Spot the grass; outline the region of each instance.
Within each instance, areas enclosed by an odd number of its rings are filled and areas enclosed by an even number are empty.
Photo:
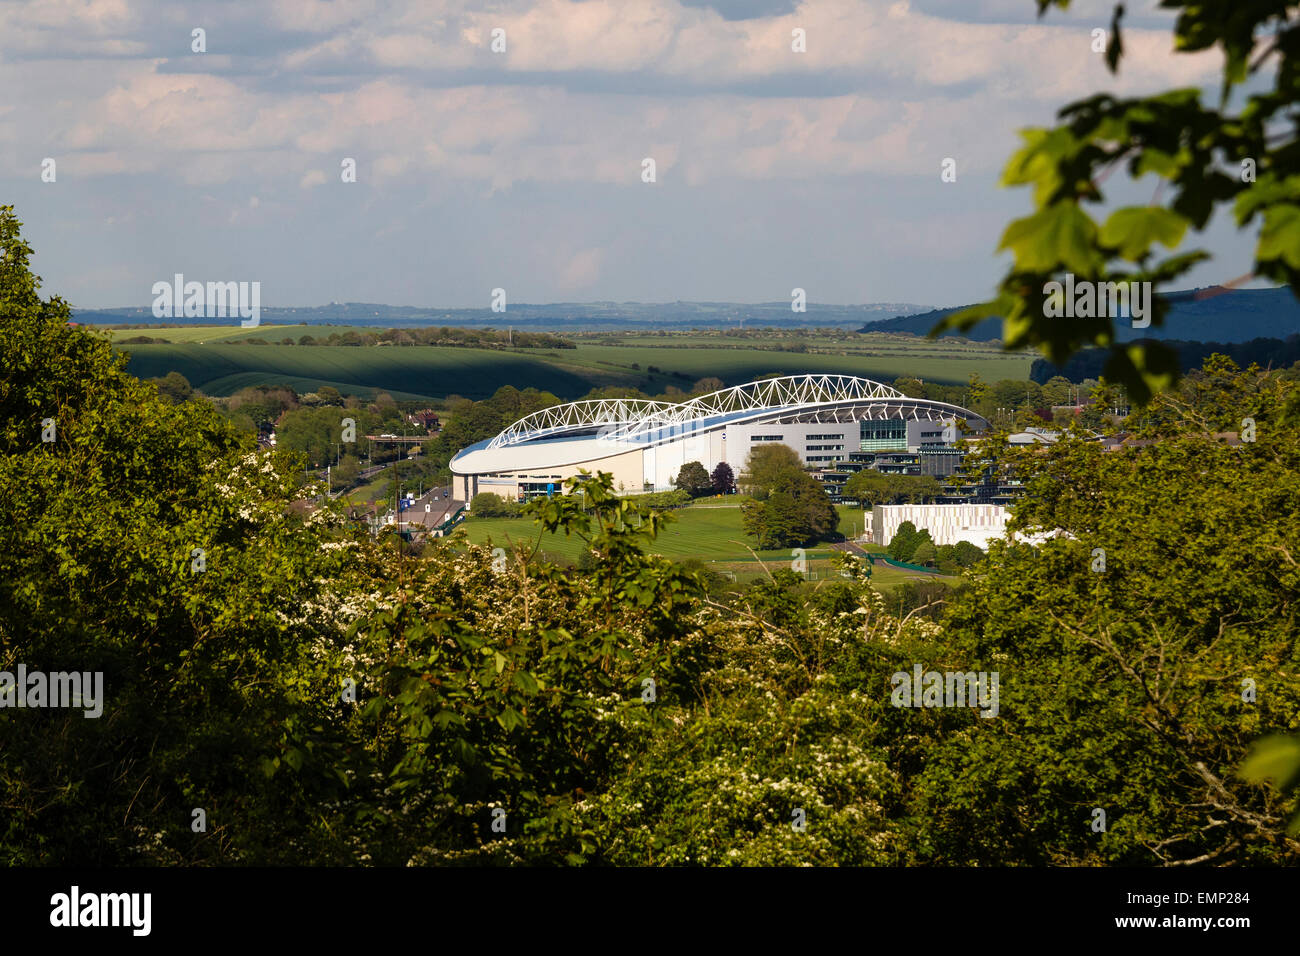
[[[724,348],[710,347],[703,341],[691,347],[673,348],[634,346],[578,346],[578,358],[598,359],[624,365],[639,364],[644,368],[649,365],[686,374],[691,381],[710,376],[717,377],[729,384],[741,384],[767,374],[831,373],[848,374],[890,382],[904,374],[932,381],[965,384],[973,371],[986,381],[1007,378],[1023,379],[1027,377],[1032,358],[1021,355],[1004,357],[986,349],[915,350],[911,340],[895,339],[895,347],[878,346],[872,354],[845,349],[843,354],[799,353],[757,349]]]
[[[597,386],[635,387],[657,395],[672,384],[686,391],[701,377],[718,377],[728,384],[740,384],[768,374],[834,373],[856,375],[888,382],[906,374],[930,381],[964,384],[974,372],[986,381],[1027,378],[1034,355],[1023,353],[1005,354],[984,344],[955,344],[895,335],[867,334],[846,342],[832,337],[795,339],[777,334],[755,342],[703,335],[612,337],[619,345],[606,345],[584,338],[574,350],[498,350],[440,347],[247,346],[211,341],[259,335],[270,340],[307,333],[319,336],[348,327],[280,326],[246,330],[217,327],[123,330],[117,336],[147,335],[174,339],[169,344],[120,346],[130,355],[129,370],[139,377],[158,377],[175,370],[209,395],[229,395],[248,385],[288,384],[302,392],[326,385],[367,397],[382,389],[403,400],[438,400],[454,394],[474,399],[486,398],[503,385],[540,388],[567,400],[581,397]],[[776,347],[797,341],[810,347],[810,352],[779,351]]]
[[[455,394],[474,399],[488,398],[501,384],[512,383],[521,388],[530,385],[562,395],[584,394],[592,387],[588,381],[549,363],[546,359],[493,350],[426,347],[387,347],[206,345],[184,344],[124,346],[130,357],[128,371],[141,378],[162,376],[173,369],[186,377],[192,385],[211,395],[229,395],[250,384],[289,384],[303,392],[329,384],[343,392],[369,396],[381,388],[399,398],[431,399]]]
[[[310,335],[317,338],[327,338],[331,333],[353,331],[363,334],[379,331],[373,327],[359,326],[309,326],[294,324],[279,325],[263,323],[253,328],[243,329],[234,318],[223,324],[205,325],[170,328],[104,329],[108,334],[120,340],[140,336],[164,340],[169,343],[184,344],[215,344],[243,338],[262,338],[270,342],[278,342],[287,336],[296,342],[302,335]]]
[[[381,497],[385,497],[385,491],[391,483],[391,476],[385,471],[378,474],[373,480],[349,491],[340,497],[350,504],[359,505],[368,505],[380,500]]]
[[[743,544],[747,540],[742,530],[739,506],[693,506],[672,512],[675,520],[669,523],[657,539],[648,544],[648,551],[677,559],[726,560],[749,559],[753,557]],[[471,542],[477,544],[491,542],[495,545],[504,545],[508,542],[531,542],[537,540],[540,530],[531,519],[489,519],[468,517],[464,526]],[[575,561],[585,548],[585,544],[580,538],[558,534],[544,534],[541,543],[541,550]],[[791,554],[787,551],[759,553],[774,560],[789,560]]]
[[[793,558],[791,549],[752,552],[753,539],[744,534],[741,525],[740,503],[747,499],[742,496],[731,496],[724,500],[706,499],[672,513],[675,518],[657,539],[647,544],[647,551],[677,560],[698,559],[716,571],[733,573],[741,581],[765,575],[759,559],[771,570],[789,566]],[[469,516],[463,525],[471,543],[508,547],[513,544],[533,545],[541,536],[540,551],[575,562],[586,546],[580,538],[558,534],[542,534],[531,519],[494,518],[488,519]],[[928,579],[953,580],[943,576],[912,572],[878,563],[873,572],[873,581],[879,586],[889,587],[910,579]],[[805,550],[808,569],[822,579],[835,575],[830,560],[832,549],[825,544]],[[861,511],[857,507],[840,505],[837,509],[841,516],[840,531],[852,533],[851,521],[861,530]]]

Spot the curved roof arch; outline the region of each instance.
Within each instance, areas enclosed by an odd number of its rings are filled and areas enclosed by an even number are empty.
[[[486,447],[495,448],[537,440],[603,425],[620,425],[667,413],[678,406],[674,403],[632,399],[600,399],[573,402],[542,409],[515,421],[491,440]]]
[[[848,403],[867,403],[908,398],[903,393],[892,387],[869,379],[845,375],[798,375],[765,379],[716,391],[676,405],[660,418],[635,422],[619,437],[632,437],[665,427],[707,422],[715,418],[741,416],[754,412],[784,411],[795,415],[799,410],[809,410]]]
[[[632,438],[664,427],[704,421],[720,416],[781,409],[790,411],[853,402],[860,403],[908,399],[903,393],[892,387],[869,379],[846,375],[797,375],[765,379],[723,389],[680,403],[623,399],[583,400],[541,410],[518,420],[491,440],[486,447],[498,448],[603,426],[602,433],[607,439]]]
[[[482,474],[583,463],[634,450],[665,444],[695,434],[744,423],[837,422],[892,419],[919,420],[963,419],[977,428],[987,428],[987,420],[966,409],[944,402],[909,397],[890,386],[864,378],[845,375],[806,375],[772,378],[723,389],[680,403],[635,399],[585,400],[547,408],[521,418],[496,436],[462,449],[449,464],[456,474]]]

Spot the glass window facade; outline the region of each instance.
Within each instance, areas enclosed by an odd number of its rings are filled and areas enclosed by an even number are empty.
[[[884,420],[865,420],[860,422],[860,451],[880,451],[907,450],[906,422],[901,419],[886,419]]]

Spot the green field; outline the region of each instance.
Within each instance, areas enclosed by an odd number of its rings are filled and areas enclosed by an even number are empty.
[[[130,355],[129,371],[140,377],[157,377],[176,370],[203,392],[216,396],[230,395],[249,385],[288,384],[300,392],[312,391],[329,384],[343,392],[369,396],[379,389],[387,391],[400,400],[441,398],[453,394],[476,399],[487,398],[502,385],[532,386],[565,396],[583,394],[593,386],[590,381],[551,365],[546,358],[501,351],[434,347],[257,346],[184,344],[123,346]]]
[[[649,547],[652,552],[679,559],[696,558],[704,561],[723,559],[732,560],[753,558],[745,546],[746,537],[741,529],[741,517],[739,506],[706,506],[697,505],[671,512],[675,518]],[[466,519],[464,526],[472,543],[480,544],[491,540],[494,544],[503,545],[509,541],[528,542],[537,541],[539,530],[530,518],[487,519],[470,517]],[[542,535],[541,550],[575,560],[585,547],[581,539],[560,534]],[[761,553],[761,557],[788,561],[791,553],[786,551]]]
[[[754,561],[754,554],[745,546],[754,543],[742,531],[740,504],[750,499],[736,494],[725,499],[705,499],[688,507],[672,511],[673,520],[649,547],[651,552],[678,559],[696,558],[705,561]],[[490,537],[495,544],[504,544],[507,537],[514,541],[536,541],[540,531],[530,518],[486,518],[468,517],[463,525],[474,544],[485,543]],[[543,535],[542,550],[575,559],[585,547],[580,539],[557,534]],[[846,532],[855,524],[861,528],[861,511],[854,507],[836,506],[841,515],[840,530]],[[788,562],[791,558],[790,549],[757,553],[765,561]],[[825,558],[831,549],[822,547],[818,555]],[[807,557],[814,556],[811,548]]]
[[[791,567],[792,549],[752,552],[745,546],[753,541],[742,532],[739,502],[733,498],[726,504],[716,504],[712,499],[672,512],[675,519],[656,540],[648,544],[647,551],[677,560],[698,559],[714,570],[735,575],[738,580],[749,580],[764,575],[763,564],[770,571]],[[510,547],[515,545],[536,546],[545,554],[575,562],[586,546],[580,538],[558,534],[543,534],[531,519],[488,519],[468,517],[462,525],[471,543]],[[873,584],[888,588],[907,580],[936,579],[952,582],[954,578],[894,568],[878,563],[873,570]],[[830,558],[832,549],[825,545],[805,549],[808,568],[819,580],[834,576]],[[841,516],[840,531],[847,533],[861,526],[861,511],[855,507],[836,506]]]
[[[372,504],[379,500],[385,493],[392,480],[387,471],[379,473],[374,479],[351,490],[340,497],[351,505],[365,506]]]
[[[255,328],[244,329],[238,324],[238,320],[233,319],[225,324],[176,327],[172,328],[104,329],[110,336],[120,340],[141,336],[165,340],[170,343],[187,344],[219,343],[242,338],[262,338],[270,342],[277,342],[286,337],[291,337],[296,341],[303,335],[327,338],[332,332],[342,334],[348,331],[364,334],[378,331],[374,327],[360,326],[309,326],[296,324],[280,325],[262,323]]]
[[[974,372],[986,381],[1027,378],[1034,355],[1026,353],[1005,354],[987,345],[929,341],[907,336],[868,334],[847,342],[832,337],[796,339],[778,334],[760,341],[766,349],[715,335],[625,336],[615,345],[598,344],[612,337],[585,337],[575,350],[500,350],[420,346],[252,346],[217,343],[199,336],[281,338],[285,335],[326,335],[345,327],[285,326],[243,330],[220,327],[118,331],[120,338],[142,335],[174,337],[170,344],[120,346],[130,355],[129,371],[140,377],[158,377],[175,370],[208,395],[225,396],[251,385],[287,384],[304,393],[328,385],[366,398],[383,389],[400,400],[437,400],[453,395],[482,400],[507,383],[518,388],[535,387],[571,400],[601,386],[633,387],[658,395],[671,385],[688,390],[697,379],[713,376],[729,384],[740,384],[768,374],[835,373],[856,375],[888,382],[905,375],[939,382],[964,384]],[[776,347],[797,342],[813,350],[805,352],[783,351]]]

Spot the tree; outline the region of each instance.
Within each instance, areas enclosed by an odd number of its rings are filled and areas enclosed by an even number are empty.
[[[913,376],[899,376],[893,383],[895,388],[907,395],[913,397],[925,397],[926,387],[921,381]]]
[[[899,526],[890,540],[887,550],[890,556],[896,560],[903,561],[908,561],[921,540],[914,524],[910,521],[904,521]]]
[[[277,447],[303,454],[309,464],[320,467],[335,462],[347,447],[343,440],[343,419],[349,417],[356,419],[358,440],[363,438],[368,424],[372,424],[370,415],[362,410],[350,410],[338,407],[324,406],[315,408],[304,407],[284,414],[277,428]]]
[[[160,394],[173,402],[183,402],[189,399],[193,393],[193,389],[188,380],[178,372],[172,371],[161,378],[149,379],[156,384]]]
[[[893,484],[887,475],[872,469],[865,469],[850,476],[843,489],[844,497],[860,501],[866,508],[892,501]]]
[[[356,481],[360,472],[360,462],[356,455],[348,453],[343,455],[339,463],[333,470],[333,480],[337,487],[342,487],[348,485]]]
[[[46,670],[102,674],[101,715],[87,720],[83,708],[8,712],[0,724],[0,804],[5,807],[4,861],[13,864],[98,865],[288,861],[290,845],[314,856],[321,848],[308,807],[343,798],[351,765],[336,743],[343,721],[335,690],[351,669],[340,654],[348,623],[337,602],[361,601],[350,548],[340,547],[340,531],[328,504],[310,524],[292,514],[301,471],[280,452],[257,452],[254,437],[240,434],[207,401],[172,403],[124,371],[124,359],[97,330],[70,326],[71,312],[61,298],[42,299],[11,207],[0,207],[0,546],[0,643],[15,660],[36,662]],[[193,807],[223,808],[222,837],[191,831]],[[263,761],[292,764],[296,786],[286,789],[263,773]]]
[[[713,491],[717,494],[729,494],[735,489],[735,478],[731,467],[725,462],[720,462],[714,469],[710,478]]]
[[[982,413],[986,405],[986,400],[988,392],[988,386],[977,373],[972,373],[968,380],[967,396],[965,403],[967,407],[978,412]]]
[[[969,568],[974,566],[985,557],[984,551],[974,544],[967,541],[960,541],[953,545],[953,559],[960,568]]]
[[[697,497],[712,490],[713,484],[709,474],[698,460],[683,464],[673,482],[675,487]]]
[[[895,500],[904,503],[921,503],[932,502],[936,498],[943,494],[943,489],[937,478],[932,475],[901,475],[895,476],[897,492]]]
[[[702,395],[721,390],[725,387],[725,383],[719,378],[710,376],[697,380],[692,388],[691,395]]]
[[[1243,780],[1237,772],[1259,737],[1294,726],[1300,711],[1300,679],[1276,666],[1295,659],[1295,615],[1300,573],[1291,543],[1300,539],[1300,443],[1286,421],[1295,386],[1257,369],[1240,372],[1217,361],[1204,380],[1187,379],[1177,391],[1157,395],[1133,423],[1153,444],[1109,454],[1093,443],[1068,437],[1055,445],[1007,453],[1029,485],[1013,516],[1013,531],[1050,527],[1065,532],[1036,547],[997,543],[943,621],[951,652],[992,671],[1014,656],[1017,679],[1004,678],[998,731],[940,746],[917,781],[922,796],[915,809],[939,837],[934,858],[959,861],[1090,860],[1105,863],[1248,865],[1253,860],[1298,858],[1300,841],[1285,831],[1297,797],[1263,786],[1263,774]],[[1214,438],[1221,426],[1249,417],[1257,423],[1256,441],[1233,446]],[[1108,807],[1108,830],[1100,841],[1084,824],[1088,807]]]
[[[770,550],[801,545],[810,543],[810,532],[803,520],[798,504],[791,495],[784,493],[772,493],[765,500],[747,502],[742,505],[742,526],[747,534],[756,538],[759,550]]]
[[[1073,384],[1063,376],[1057,375],[1048,380],[1042,387],[1042,399],[1045,404],[1056,406],[1069,404],[1073,398]]]
[[[993,385],[990,391],[990,401],[993,406],[1017,410],[1031,407],[1037,404],[1036,397],[1041,398],[1042,387],[1030,381],[1002,380]]]
[[[851,476],[844,486],[844,496],[860,501],[866,506],[897,503],[919,503],[932,501],[944,492],[936,477],[929,475],[895,475],[882,473],[871,469],[865,469]]]
[[[838,526],[839,516],[820,482],[805,472],[788,470],[776,476],[768,498],[762,501],[746,502],[742,507],[742,525],[747,533],[757,538],[761,549],[771,549],[811,544],[829,538]]]
[[[483,518],[519,517],[520,507],[518,503],[490,492],[481,492],[473,496],[470,503],[469,512]]]
[[[760,500],[770,493],[783,473],[791,471],[803,472],[803,464],[797,452],[789,446],[781,443],[763,443],[752,448],[746,460],[745,469],[737,481],[742,490]]]
[[[928,566],[937,562],[938,558],[937,550],[931,539],[927,537],[921,540],[911,556],[908,560],[915,564]]]
[[[1188,54],[1216,48],[1224,54],[1218,107],[1203,106],[1198,88],[1183,88],[1132,99],[1101,93],[1062,108],[1057,127],[1023,130],[1023,144],[1004,168],[1004,185],[1033,185],[1033,212],[1007,226],[998,249],[1009,249],[1015,257],[993,300],[951,315],[936,327],[966,330],[985,317],[1002,317],[1006,349],[1040,348],[1059,367],[1078,349],[1098,343],[1107,349],[1106,378],[1125,385],[1139,406],[1178,379],[1179,365],[1173,349],[1154,341],[1139,345],[1118,341],[1114,320],[1119,312],[1061,321],[1058,281],[1068,274],[1078,283],[1152,283],[1153,290],[1177,280],[1210,255],[1180,248],[1189,231],[1203,232],[1217,210],[1230,206],[1238,228],[1255,225],[1259,229],[1253,272],[1300,290],[1300,220],[1295,183],[1300,167],[1295,125],[1288,120],[1300,99],[1300,87],[1295,83],[1297,19],[1295,5],[1282,3],[1239,4],[1236,0],[1212,0],[1198,4],[1182,3],[1174,28],[1174,50]],[[1104,208],[1107,198],[1101,187],[1107,173],[1124,164],[1132,181],[1154,173],[1163,186],[1149,204],[1119,207],[1100,223],[1087,207]],[[1125,8],[1117,5],[1106,50],[1107,67],[1117,74],[1125,52],[1120,24]],[[1161,327],[1171,301],[1156,295],[1144,320]],[[1070,0],[1038,0],[1040,15],[1051,6],[1068,7]],[[1160,258],[1156,246],[1161,244],[1174,254]]]
[[[791,472],[778,476],[772,492],[788,494],[797,504],[800,510],[802,524],[807,530],[807,541],[812,542],[829,539],[838,528],[839,514],[826,492],[823,483],[803,471]]]

